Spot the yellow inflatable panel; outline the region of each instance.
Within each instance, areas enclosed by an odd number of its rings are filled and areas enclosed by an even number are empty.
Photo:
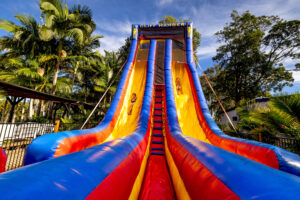
[[[176,108],[179,124],[183,134],[197,139],[207,143],[210,143],[202,129],[199,122],[195,108],[195,105],[189,80],[188,73],[186,69],[186,64],[182,63],[172,62],[172,76],[174,93]]]
[[[147,61],[137,61],[134,65],[131,77],[130,78],[128,88],[125,95],[124,104],[121,110],[120,115],[113,130],[110,135],[105,142],[113,140],[127,135],[134,132],[138,122],[144,93],[146,77],[147,67]],[[132,101],[134,92],[136,95],[136,100],[133,104]],[[131,105],[132,107],[131,115],[129,114],[131,109]]]

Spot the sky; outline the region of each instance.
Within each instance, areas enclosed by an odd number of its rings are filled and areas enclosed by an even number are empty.
[[[197,53],[198,58],[203,70],[214,65],[212,58],[216,53],[216,49],[220,45],[217,41],[214,33],[223,28],[230,20],[230,15],[233,9],[237,10],[240,14],[248,10],[253,14],[257,15],[276,15],[287,20],[297,19],[300,20],[300,5],[299,0],[206,0],[115,0],[66,0],[70,8],[74,4],[83,4],[89,6],[92,10],[93,14],[93,18],[97,25],[96,33],[105,36],[101,41],[101,46],[99,50],[102,52],[105,50],[114,51],[118,50],[124,43],[126,37],[130,36],[131,24],[156,24],[163,16],[172,15],[177,18],[192,20],[194,26],[202,34],[201,43]],[[7,19],[15,22],[14,16],[16,13],[21,14],[32,14],[36,19],[40,19],[40,13],[38,0],[0,0],[0,19]],[[282,91],[289,93],[300,91],[300,71],[292,73],[295,80],[293,87],[287,87]],[[284,65],[289,69],[294,68],[295,60],[285,60]],[[0,37],[8,33],[0,30]]]

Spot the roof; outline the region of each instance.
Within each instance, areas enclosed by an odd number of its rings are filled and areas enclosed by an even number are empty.
[[[94,104],[87,103],[74,100],[61,97],[49,94],[42,92],[36,91],[36,90],[21,86],[10,83],[4,82],[5,81],[0,81],[0,93],[4,95],[18,97],[28,98],[46,100],[51,101],[57,103],[62,103],[76,105],[83,105],[91,108],[95,106]]]

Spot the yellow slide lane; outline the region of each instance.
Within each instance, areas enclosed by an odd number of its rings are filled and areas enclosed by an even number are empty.
[[[197,139],[207,143],[210,143],[202,129],[198,120],[194,101],[190,83],[189,80],[188,73],[186,69],[186,64],[182,63],[172,62],[172,78],[176,108],[179,124],[183,134]]]
[[[139,119],[140,111],[142,106],[142,102],[144,93],[146,77],[147,67],[147,61],[136,61],[133,68],[132,74],[129,81],[128,89],[127,89],[123,105],[119,116],[115,126],[109,137],[107,138],[105,142],[116,139],[120,137],[126,136],[134,131],[137,125]],[[132,112],[130,116],[128,113],[130,109],[133,93],[137,94],[136,95],[136,100],[134,104],[133,102]]]

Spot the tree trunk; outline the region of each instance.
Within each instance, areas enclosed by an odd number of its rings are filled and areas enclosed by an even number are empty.
[[[30,99],[29,104],[28,112],[27,117],[27,119],[30,119],[28,120],[32,119],[33,113],[34,113],[33,108],[33,99]]]
[[[51,94],[54,95],[55,95],[55,92],[57,81],[59,70],[60,64],[60,60],[57,60],[56,69],[55,67],[54,75],[53,79],[52,88]]]
[[[10,115],[11,105],[9,104],[6,115],[4,122],[7,123],[8,123],[9,117]]]
[[[7,99],[6,98],[2,112],[1,121],[0,122],[4,122],[4,120],[6,112],[7,103]]]
[[[16,115],[18,107],[19,104],[14,104],[12,108],[13,108],[12,111],[11,123],[15,123]]]
[[[26,98],[24,98],[23,104],[22,108],[20,121],[23,122],[25,117],[24,113],[25,115],[26,102]]]

